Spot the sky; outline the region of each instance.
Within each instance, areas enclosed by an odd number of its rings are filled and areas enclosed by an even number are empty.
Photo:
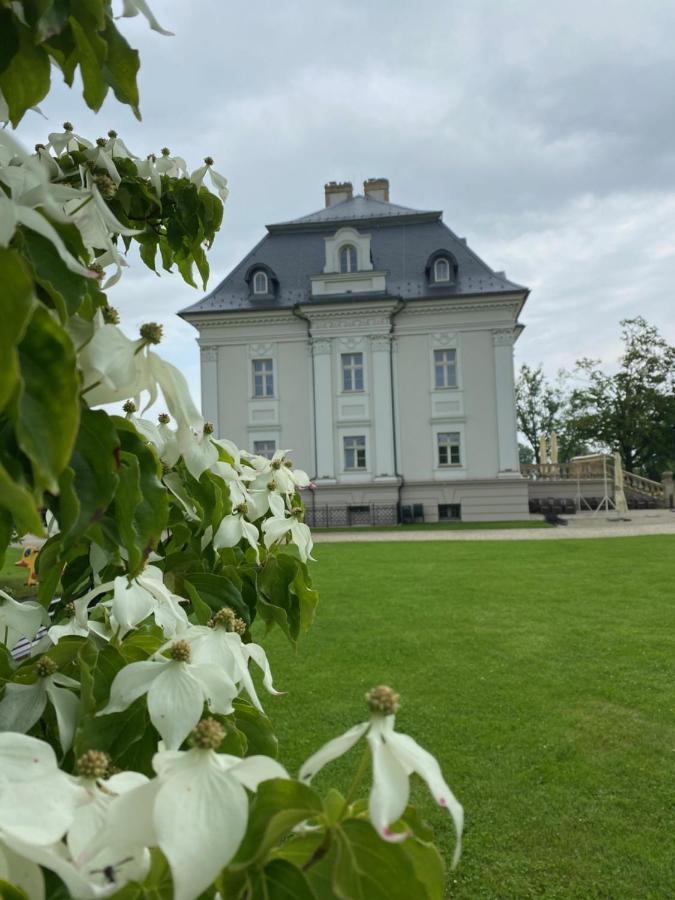
[[[210,254],[212,290],[264,234],[264,224],[294,218],[322,207],[324,182],[389,177],[392,202],[421,209],[443,209],[445,222],[494,269],[533,290],[521,318],[526,328],[516,347],[516,363],[542,364],[551,376],[584,355],[604,360],[609,369],[620,354],[619,320],[642,314],[675,343],[675,4],[660,0],[548,0],[334,0],[330,4],[313,0],[153,0],[152,9],[172,38],[151,31],[141,17],[117,23],[129,42],[140,50],[141,123],[111,96],[97,115],[87,110],[79,93],[58,83],[41,107],[49,121],[30,114],[19,127],[19,137],[30,147],[68,119],[91,140],[114,128],[139,157],[167,146],[196,169],[208,154],[231,184],[223,225]],[[136,259],[109,296],[130,335],[146,320],[164,323],[163,354],[183,370],[199,398],[199,362],[195,330],[174,314],[203,296],[173,274],[159,278]]]

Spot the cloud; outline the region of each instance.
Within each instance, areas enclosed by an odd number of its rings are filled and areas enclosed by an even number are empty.
[[[446,222],[494,268],[534,288],[523,315],[528,326],[517,347],[517,359],[543,363],[552,371],[583,355],[611,357],[618,352],[618,319],[642,313],[675,341],[675,316],[670,314],[675,216],[672,181],[675,158],[675,56],[672,51],[675,6],[662,0],[546,3],[535,0],[417,0],[415,4],[376,0],[339,0],[327,5],[308,0],[166,2],[155,11],[175,38],[157,36],[140,18],[120,22],[126,37],[141,51],[141,123],[111,98],[98,116],[87,111],[75,93],[59,86],[43,106],[52,131],[68,118],[93,138],[114,126],[140,156],[166,145],[196,167],[208,153],[230,180],[232,190],[221,232],[211,253],[212,288],[264,234],[264,224],[300,216],[322,206],[322,185],[326,180],[389,176],[394,201],[417,208],[444,209]],[[194,330],[174,314],[200,296],[175,275],[158,279],[135,266],[110,295],[132,330],[143,320],[159,319],[165,323],[164,353],[186,373],[197,394],[199,363]],[[28,146],[45,137],[45,121],[32,116],[20,130]]]

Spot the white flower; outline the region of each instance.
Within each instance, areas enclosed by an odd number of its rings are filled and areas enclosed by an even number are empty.
[[[91,142],[83,137],[75,133],[71,124],[66,122],[62,133],[55,132],[48,135],[49,145],[54,151],[57,156],[73,151],[77,151],[83,149],[89,149],[93,146]]]
[[[212,169],[213,161],[210,157],[206,157],[204,161],[205,165],[192,172],[190,179],[192,183],[199,187],[203,184],[204,177],[208,171],[212,184],[217,191],[222,201],[225,202],[229,194],[228,183],[226,178]]]
[[[265,515],[270,511],[274,517],[281,518],[285,516],[286,507],[284,499],[278,491],[274,473],[260,473],[249,486],[249,514],[251,519],[255,521]]]
[[[177,749],[200,719],[204,703],[215,713],[225,715],[233,712],[232,700],[238,695],[237,686],[222,668],[212,665],[191,662],[191,649],[186,640],[178,640],[170,646],[170,659],[160,655],[151,660],[131,663],[119,671],[112,682],[109,704],[97,714],[104,715],[124,710],[139,697],[147,693],[147,706],[151,721],[162,737],[167,748]]]
[[[0,879],[18,887],[23,890],[27,897],[31,900],[45,900],[44,878],[41,870],[38,865],[16,852],[0,840]]]
[[[192,655],[195,662],[222,667],[236,684],[241,684],[258,710],[264,712],[251,677],[248,664],[251,659],[259,666],[263,673],[263,685],[270,694],[279,696],[285,693],[276,690],[273,685],[271,670],[265,651],[260,645],[252,643],[244,644],[238,631],[232,630],[238,623],[245,628],[245,623],[236,620],[234,613],[230,609],[226,608],[217,612],[212,621],[213,627],[193,626],[184,636],[192,648]]]
[[[171,867],[174,886],[174,900],[194,900],[212,883],[221,869],[228,864],[238,849],[247,827],[248,815],[248,791],[256,791],[261,782],[276,778],[288,778],[288,774],[278,762],[265,756],[252,756],[245,759],[215,752],[224,736],[224,730],[216,721],[206,719],[195,728],[193,749],[181,752],[161,751],[155,755],[152,765],[159,776],[149,783],[119,797],[111,806],[106,827],[93,848],[116,845],[122,834],[133,839],[135,844],[160,847]]]
[[[157,167],[157,161],[155,156],[151,154],[144,160],[140,160],[135,163],[138,175],[149,180],[158,199],[161,199],[162,192],[160,174]]]
[[[133,17],[141,13],[146,19],[152,30],[166,36],[173,36],[173,33],[162,28],[147,4],[146,0],[123,0],[123,11],[120,17]]]
[[[256,455],[250,454],[246,457],[255,470],[261,474],[272,474],[278,491],[289,496],[309,486],[310,482],[307,474],[302,470],[293,469],[293,464],[286,454],[292,451],[279,449],[273,455],[271,459]]]
[[[201,434],[197,435],[189,428],[178,429],[177,437],[178,447],[187,468],[191,475],[198,481],[202,473],[210,468],[218,459],[218,450],[211,438],[213,427],[208,423],[204,423]]]
[[[311,555],[313,544],[310,528],[297,518],[302,514],[302,508],[294,508],[291,512],[291,516],[287,518],[270,517],[262,523],[265,546],[269,548],[272,544],[282,540],[286,535],[290,534],[291,540],[297,546],[300,557],[303,562],[313,559]]]
[[[109,606],[118,628],[118,637],[122,638],[130,631],[151,615],[166,637],[171,638],[188,626],[187,614],[179,604],[181,598],[171,593],[163,583],[163,576],[161,570],[154,566],[148,565],[140,575],[130,581],[124,575],[113,579],[113,600],[104,602],[104,606]]]
[[[11,732],[0,733],[0,839],[6,842],[17,840],[36,845],[46,845],[60,840],[72,823],[76,807],[83,800],[83,790],[67,774],[59,770],[54,752],[47,743],[32,737]]]
[[[11,731],[25,733],[41,718],[48,701],[52,703],[56,716],[60,743],[65,754],[71,747],[78,715],[79,703],[77,696],[66,688],[80,689],[79,683],[72,678],[58,672],[56,664],[48,657],[43,656],[36,664],[37,680],[30,684],[10,682],[6,684],[4,695],[0,703],[0,731]]]
[[[91,631],[106,640],[110,639],[112,632],[103,621],[91,621],[88,616],[88,604],[96,596],[112,589],[113,581],[104,584],[100,584],[86,594],[74,601],[70,609],[70,618],[63,623],[52,625],[48,631],[48,638],[55,646],[61,638],[68,636],[88,637]],[[96,545],[92,544],[92,549]]]
[[[49,620],[48,614],[40,604],[35,601],[18,602],[0,588],[0,640],[11,650],[22,637],[30,641],[35,637],[41,626],[48,624]]]
[[[248,510],[245,502],[235,507],[232,514],[224,516],[213,538],[213,548],[218,550],[224,547],[228,548],[237,546],[242,539],[247,541],[255,551],[257,561],[259,557],[258,544],[259,534],[257,528],[245,519]]]
[[[156,157],[156,168],[159,173],[171,177],[178,178],[187,176],[187,165],[184,159],[178,156],[172,156],[169,149],[164,147],[161,152],[161,156]]]
[[[356,726],[326,744],[302,765],[298,778],[306,783],[328,763],[347,752],[364,734],[370,746],[373,768],[373,783],[369,799],[369,816],[373,825],[384,839],[395,842],[406,838],[408,834],[392,832],[389,826],[401,817],[408,803],[410,774],[415,772],[425,781],[438,805],[448,810],[453,819],[457,835],[453,866],[457,864],[461,851],[461,838],[463,827],[463,809],[444,780],[437,760],[408,736],[394,732],[395,714],[398,707],[398,696],[389,687],[381,686],[370,691],[366,696],[372,715],[370,721]]]

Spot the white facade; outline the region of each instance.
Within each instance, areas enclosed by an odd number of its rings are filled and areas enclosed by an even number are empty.
[[[251,450],[291,449],[294,465],[308,471],[317,487],[305,500],[310,523],[337,524],[339,518],[322,519],[326,508],[342,508],[347,521],[358,521],[370,506],[392,509],[398,504],[422,514],[427,522],[460,515],[465,521],[527,518],[527,483],[520,477],[514,395],[513,343],[519,332],[518,317],[526,295],[525,288],[466,296],[437,290],[432,297],[406,298],[386,295],[387,270],[371,262],[369,228],[352,223],[322,236],[325,254],[323,270],[308,273],[308,297],[290,308],[186,311],[183,316],[200,330],[203,413],[218,433]],[[340,272],[340,250],[345,243],[353,247],[357,265],[354,272]]]

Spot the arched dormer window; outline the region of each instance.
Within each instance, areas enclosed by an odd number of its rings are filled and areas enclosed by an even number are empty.
[[[457,281],[458,269],[457,263],[453,255],[446,249],[440,248],[428,257],[425,269],[426,277],[430,287],[442,287],[452,285]]]
[[[450,265],[448,259],[443,257],[441,257],[435,260],[433,272],[434,274],[434,283],[450,282]]]
[[[253,276],[253,293],[257,295],[265,294],[265,295],[269,293],[269,281],[267,273],[261,270],[257,270]]]
[[[349,273],[358,271],[357,256],[357,252],[356,247],[352,244],[345,244],[340,248],[339,257],[340,273]]]

